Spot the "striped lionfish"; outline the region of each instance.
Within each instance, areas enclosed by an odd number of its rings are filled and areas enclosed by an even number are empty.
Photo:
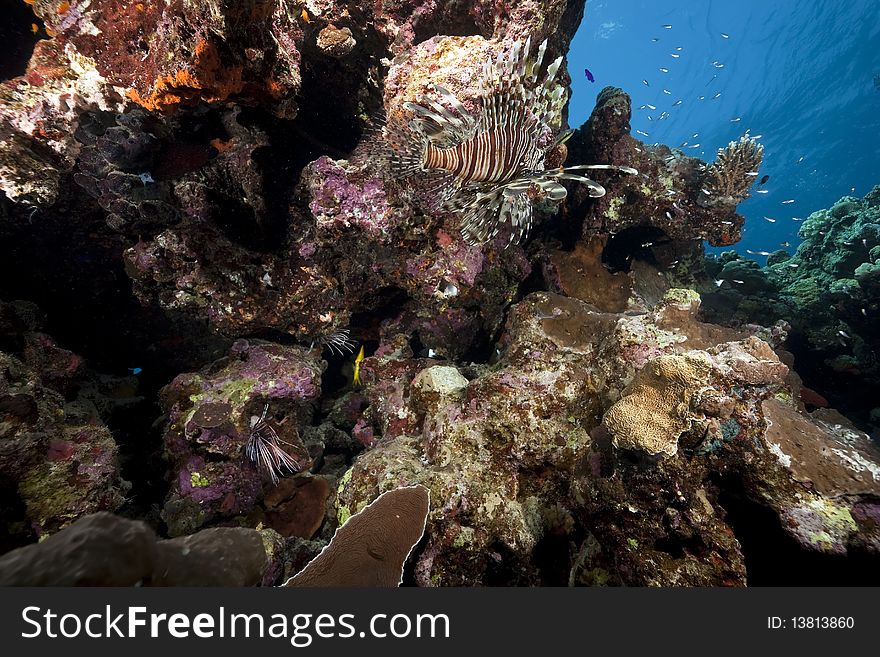
[[[251,421],[251,429],[246,448],[246,453],[249,459],[262,471],[268,474],[273,484],[277,484],[281,477],[298,472],[302,468],[301,464],[284,449],[282,445],[293,446],[280,438],[275,430],[266,420],[269,408],[269,404],[266,404],[260,417],[252,416]]]
[[[437,194],[440,210],[460,213],[463,236],[471,244],[483,243],[494,238],[505,223],[511,224],[510,243],[520,242],[531,227],[534,202],[548,201],[559,204],[568,193],[559,180],[575,180],[587,185],[591,197],[602,197],[606,188],[579,172],[591,169],[613,170],[633,174],[638,173],[631,167],[600,164],[563,167],[565,140],[573,133],[566,131],[553,140],[553,125],[566,100],[565,89],[554,81],[562,60],[558,58],[548,65],[543,83],[536,82],[548,42],[542,41],[534,58],[529,55],[531,41],[529,37],[524,44],[516,41],[507,55],[502,52],[485,62],[479,80],[480,110],[473,116],[454,94],[437,84],[428,84],[427,91],[437,94],[442,103],[422,95],[402,106],[414,116],[404,125],[385,125],[384,134],[391,149],[390,163],[393,174],[399,177],[421,176],[431,181],[431,191]]]

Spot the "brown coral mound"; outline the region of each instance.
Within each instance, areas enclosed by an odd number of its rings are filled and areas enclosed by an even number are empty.
[[[612,406],[604,416],[604,424],[612,434],[614,447],[639,450],[654,454],[664,453],[670,456],[676,454],[678,436],[689,427],[691,422],[690,401],[698,389],[705,385],[711,368],[708,358],[702,352],[692,352],[687,354],[662,356],[652,361],[642,370],[626,396]]]
[[[632,384],[625,390],[622,398],[610,407],[603,417],[603,425],[610,431],[614,447],[641,451],[653,455],[675,455],[678,449],[678,437],[696,423],[712,429],[712,418],[724,420],[729,417],[728,402],[723,401],[729,386],[748,386],[756,388],[758,396],[769,394],[772,386],[781,384],[788,371],[768,345],[755,336],[740,342],[727,343],[705,351],[694,350],[680,354],[663,355],[651,361],[638,372]]]
[[[763,147],[747,134],[736,141],[730,142],[726,148],[719,150],[716,160],[707,168],[703,180],[703,184],[697,201],[702,207],[735,206],[749,196],[749,189],[754,181],[757,172],[761,164],[763,155]]]

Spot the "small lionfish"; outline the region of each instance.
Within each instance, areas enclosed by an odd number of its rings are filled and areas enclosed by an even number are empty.
[[[246,448],[246,453],[249,459],[261,470],[268,474],[273,484],[277,484],[281,476],[298,472],[302,465],[281,447],[280,443],[290,445],[278,437],[274,428],[266,420],[270,405],[266,404],[260,417],[252,416],[251,421],[251,429]]]
[[[546,144],[546,134],[551,131],[565,101],[565,88],[553,82],[563,60],[561,56],[547,66],[545,79],[539,83],[538,76],[547,45],[546,40],[541,43],[534,58],[529,55],[531,41],[529,37],[525,43],[515,42],[509,52],[487,60],[478,79],[480,109],[472,115],[454,94],[437,84],[429,84],[426,91],[436,94],[438,100],[419,95],[414,102],[403,103],[403,108],[414,115],[405,125],[388,123],[382,131],[393,152],[390,159],[391,170],[396,176],[426,178],[438,195],[440,210],[460,213],[463,236],[474,245],[493,239],[506,222],[512,227],[510,243],[519,242],[532,226],[533,202],[548,201],[559,204],[568,193],[560,180],[572,180],[585,183],[591,197],[602,197],[606,188],[579,172],[591,169],[602,169],[637,174],[632,167],[604,164],[561,166],[565,151],[563,143],[572,133],[568,130]]]
[[[329,349],[331,353],[337,354],[341,356],[345,353],[353,353],[357,342],[351,338],[349,329],[340,329],[328,335],[324,336],[320,339],[320,343]]]

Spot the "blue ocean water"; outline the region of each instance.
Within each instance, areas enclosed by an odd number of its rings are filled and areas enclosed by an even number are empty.
[[[755,193],[738,207],[746,222],[742,240],[733,248],[745,255],[747,249],[773,251],[786,241],[796,248],[800,220],[848,194],[862,196],[880,182],[880,91],[875,87],[874,76],[880,74],[880,0],[706,0],[587,0],[584,18],[567,58],[573,80],[569,122],[575,128],[588,118],[599,90],[608,85],[621,87],[631,95],[633,108],[632,135],[648,143],[661,142],[712,162],[717,150],[749,130],[765,147],[761,176],[769,173],[765,194]],[[585,67],[596,77],[593,84],[585,77]],[[637,108],[650,104],[657,110]],[[763,265],[765,257],[753,256]]]

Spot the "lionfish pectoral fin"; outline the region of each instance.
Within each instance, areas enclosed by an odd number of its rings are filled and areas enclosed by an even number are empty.
[[[604,187],[598,183],[587,177],[568,173],[562,173],[555,176],[556,179],[572,180],[580,182],[586,185],[589,191],[589,196],[597,198],[605,195],[606,191]]]
[[[511,227],[511,232],[508,244],[519,243],[531,229],[533,212],[531,203],[527,197],[523,194],[511,196],[505,196],[500,209],[500,218],[505,222],[509,223]]]
[[[639,172],[632,167],[620,165],[600,164],[596,164],[594,165],[579,165],[560,167],[559,169],[553,170],[555,172],[583,170],[608,170],[617,171],[631,175],[635,175]]]
[[[547,199],[553,202],[559,202],[565,199],[567,195],[567,189],[559,183],[552,180],[546,180],[537,183],[538,187],[546,194]]]
[[[478,245],[489,241],[497,232],[498,216],[503,200],[503,194],[496,190],[487,194],[478,194],[471,204],[462,209],[462,232],[466,240],[473,245]]]
[[[560,133],[557,137],[555,141],[555,145],[560,145],[565,143],[573,136],[575,131],[571,129],[569,129]]]
[[[458,98],[448,90],[440,85],[433,84],[428,87],[440,94],[441,97],[448,102],[463,119],[468,120],[472,120],[472,118]]]
[[[423,174],[420,180],[426,185],[425,191],[428,196],[434,198],[434,204],[438,209],[449,210],[449,203],[455,196],[458,190],[455,179],[454,174],[444,169],[430,169]]]

